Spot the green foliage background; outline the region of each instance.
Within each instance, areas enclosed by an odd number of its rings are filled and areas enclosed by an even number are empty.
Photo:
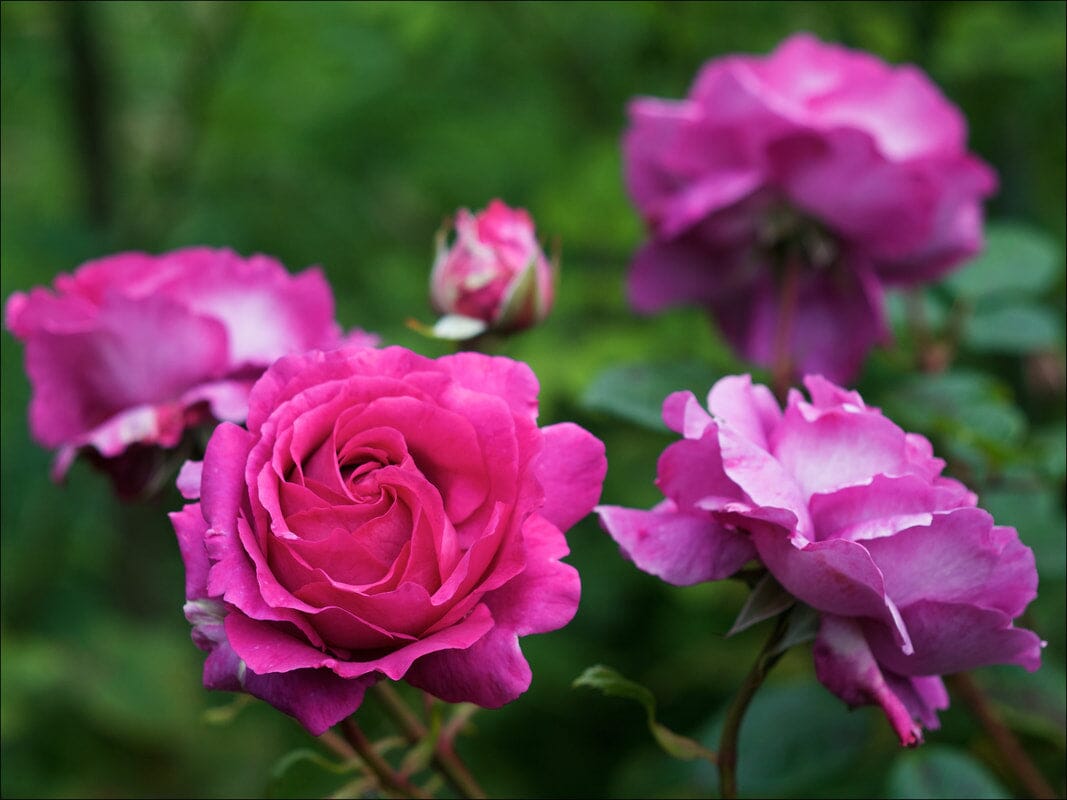
[[[0,8],[2,227],[0,295],[27,289],[100,254],[130,249],[164,250],[196,242],[274,254],[293,270],[321,263],[336,292],[339,319],[432,356],[445,351],[405,328],[408,316],[431,321],[425,292],[435,229],[458,206],[481,208],[494,196],[531,210],[543,239],[562,242],[563,271],[557,307],[547,324],[513,342],[508,354],[528,361],[542,380],[542,420],[578,420],[607,443],[610,467],[604,501],[643,507],[656,502],[655,459],[671,438],[643,425],[667,388],[704,392],[720,374],[745,370],[695,309],[637,319],[622,296],[626,267],[643,231],[622,187],[619,142],[628,98],[640,94],[680,97],[703,60],[732,51],[764,52],[798,29],[924,67],[967,115],[973,149],[998,168],[1002,187],[988,207],[998,244],[981,264],[924,293],[926,320],[934,338],[962,330],[949,370],[932,379],[916,374],[918,337],[896,300],[897,349],[875,355],[858,386],[906,428],[925,433],[1002,524],[1014,525],[1038,554],[1041,594],[1023,621],[1049,641],[1042,670],[985,669],[975,675],[1059,794],[1065,791],[1064,377],[1065,7],[1064,3],[99,3],[84,5],[6,2]],[[164,513],[181,504],[173,490],[152,507],[123,507],[101,476],[79,463],[62,488],[48,482],[50,455],[30,441],[25,419],[29,393],[18,342],[0,335],[2,362],[2,635],[2,795],[7,796],[224,796],[328,793],[340,782],[327,771],[276,769],[288,752],[317,745],[290,719],[259,703],[238,704],[200,688],[201,653],[188,641],[180,557]],[[607,663],[653,690],[662,723],[706,742],[767,633],[766,625],[723,639],[744,597],[743,586],[729,582],[677,590],[637,571],[589,518],[568,536],[584,587],[579,616],[566,630],[523,640],[535,676],[532,690],[508,707],[478,713],[460,748],[493,796],[670,797],[714,792],[711,769],[671,760],[654,746],[639,706],[569,685],[590,663]],[[920,751],[902,753],[878,712],[847,709],[814,681],[808,650],[799,647],[781,663],[751,712],[742,741],[741,791],[774,796],[1012,796],[1023,790],[963,703],[956,701]],[[366,704],[367,725],[384,734],[374,706]],[[637,364],[621,376],[603,370]]]

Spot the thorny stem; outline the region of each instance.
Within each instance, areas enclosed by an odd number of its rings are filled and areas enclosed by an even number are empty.
[[[1044,800],[1057,797],[1055,792],[1028,756],[1013,732],[1003,722],[978,684],[967,673],[960,673],[947,678],[952,691],[963,700],[993,741],[1008,767],[1024,787],[1030,796],[1038,800]]]
[[[784,403],[791,383],[795,366],[791,354],[791,340],[793,335],[794,319],[798,300],[801,263],[797,257],[786,258],[783,272],[780,278],[780,285],[777,327],[775,333],[772,373],[773,390],[780,402]]]
[[[473,800],[483,800],[487,795],[454,749],[453,740],[454,732],[443,732],[435,742],[433,754],[433,763],[458,793],[463,797]],[[381,680],[372,689],[388,714],[398,726],[403,736],[413,745],[421,741],[428,735],[426,727],[391,685]]]
[[[374,747],[352,716],[341,721],[340,727],[344,737],[376,777],[382,788],[386,792],[408,798],[432,798],[432,796],[395,771],[389,763]]]
[[[736,770],[740,727],[745,713],[754,695],[763,682],[770,670],[783,654],[775,651],[785,632],[788,614],[782,614],[777,619],[775,627],[737,693],[727,712],[717,752],[720,784],[720,794],[723,800],[737,798]]]

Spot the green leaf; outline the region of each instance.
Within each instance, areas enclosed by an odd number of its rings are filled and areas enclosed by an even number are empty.
[[[878,783],[872,783],[872,773],[876,776],[877,760],[873,765],[870,750],[876,741],[872,735],[886,722],[874,708],[850,709],[821,685],[811,680],[784,684],[766,684],[758,690],[746,712],[738,742],[737,782],[741,795],[749,797],[874,796]],[[718,786],[717,770],[697,764],[695,778],[707,792]],[[719,741],[725,712],[723,708],[701,740],[710,743]]]
[[[987,489],[979,496],[979,505],[991,513],[998,525],[1015,527],[1023,543],[1031,547],[1034,551],[1037,568],[1042,580],[1061,579],[1067,576],[1067,538],[1064,533],[1067,526],[1061,497],[1050,488],[1029,487]]]
[[[584,686],[597,689],[606,695],[638,701],[645,708],[649,730],[662,749],[674,758],[685,760],[702,759],[714,763],[716,758],[715,753],[705,748],[694,740],[676,733],[655,720],[655,700],[650,690],[643,686],[627,679],[611,668],[603,665],[596,665],[586,669],[572,684],[572,688]]]
[[[773,656],[784,652],[794,646],[806,643],[814,640],[818,632],[820,621],[820,615],[816,610],[805,604],[798,603],[793,608],[786,622],[786,629],[781,639],[769,654]]]
[[[950,747],[927,745],[920,749],[902,752],[894,763],[887,782],[886,796],[890,798],[925,798],[936,800],[947,798],[965,798],[977,800],[981,798],[1007,798],[1011,795],[1003,788],[984,766],[964,751]]]
[[[955,370],[944,374],[915,376],[900,383],[880,400],[886,414],[904,429],[937,439],[937,455],[967,464],[978,474],[987,469],[990,464],[1016,457],[1026,430],[1026,418],[1012,400],[1010,390],[998,380],[987,374],[965,370]]]
[[[754,585],[730,630],[726,633],[727,637],[734,635],[758,623],[775,616],[789,608],[796,602],[795,597],[786,591],[774,578],[771,574],[767,573]]]
[[[968,265],[952,274],[945,282],[958,297],[971,300],[1004,294],[1035,295],[1047,290],[1057,279],[1061,256],[1054,240],[1040,230],[1018,223],[989,224],[986,233],[986,245],[984,251]]]
[[[968,318],[964,328],[964,341],[969,348],[977,351],[1022,354],[1051,349],[1063,340],[1063,324],[1060,315],[1045,307],[1034,304],[1014,303],[1009,305],[990,308],[980,307]]]
[[[597,375],[581,397],[581,404],[587,409],[607,413],[651,429],[665,431],[666,427],[662,420],[662,405],[667,396],[676,391],[688,389],[703,399],[716,377],[707,366],[699,362],[687,361],[674,363],[634,364],[608,368]]]

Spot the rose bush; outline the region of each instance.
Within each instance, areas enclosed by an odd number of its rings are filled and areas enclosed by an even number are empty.
[[[904,744],[918,743],[922,725],[933,728],[948,699],[940,675],[996,663],[1014,663],[1034,671],[1039,665],[1042,642],[1030,631],[1013,627],[1013,621],[1036,595],[1037,578],[1032,551],[1020,542],[1015,528],[997,526],[963,484],[941,475],[944,466],[925,437],[905,432],[858,396],[819,377],[807,377],[810,401],[793,389],[783,413],[768,389],[743,376],[720,379],[708,394],[709,415],[690,392],[678,392],[665,399],[663,420],[685,438],[669,446],[659,459],[657,483],[666,499],[650,511],[607,506],[597,508],[602,524],[637,567],[678,586],[728,577],[756,558],[787,591],[819,612],[822,622],[813,648],[817,677],[849,705],[880,704]]]
[[[624,138],[625,173],[629,191],[652,235],[634,258],[629,278],[629,301],[641,313],[680,303],[706,306],[732,345],[749,359],[770,367],[785,347],[796,374],[819,372],[839,382],[854,376],[871,346],[888,335],[883,310],[883,286],[911,285],[935,279],[977,251],[982,244],[982,200],[995,189],[995,174],[966,149],[966,121],[921,70],[911,66],[891,67],[872,55],[821,42],[801,33],[785,41],[769,57],[729,56],[707,62],[684,101],[636,98],[629,107],[631,124]]]
[[[518,697],[530,684],[531,674],[517,637],[563,627],[576,612],[580,587],[577,571],[558,560],[569,552],[563,532],[593,509],[607,467],[601,442],[570,422],[537,428],[537,381],[528,366],[508,359],[467,352],[433,361],[401,348],[363,349],[290,355],[273,365],[252,390],[247,430],[226,422],[215,429],[202,464],[190,462],[178,480],[184,494],[201,500],[171,515],[186,568],[186,611],[197,645],[208,651],[203,680],[208,688],[250,692],[292,715],[316,735],[356,710],[366,688],[379,678],[402,679],[443,699],[497,707]]]
[[[513,332],[535,325],[546,317],[553,303],[553,269],[537,241],[533,222],[526,210],[510,208],[500,200],[493,200],[485,210],[473,215],[466,209],[459,209],[455,223],[455,242],[448,247],[443,233],[439,238],[436,256],[431,275],[431,300],[436,311],[465,318],[467,335],[474,336],[486,331]]]
[[[160,448],[175,447],[187,427],[214,420],[243,421],[252,382],[279,356],[310,348],[340,345],[342,336],[334,317],[332,293],[320,269],[311,268],[293,277],[275,260],[261,254],[243,258],[230,250],[195,247],[155,256],[132,251],[84,263],[73,274],[57,276],[52,289],[41,287],[11,295],[4,311],[7,328],[25,343],[25,365],[33,390],[29,414],[31,433],[42,445],[59,449],[55,477],[63,476],[78,451],[84,448],[111,475],[120,493],[135,494],[153,474],[149,464]],[[352,340],[372,344],[376,338],[355,332]]]

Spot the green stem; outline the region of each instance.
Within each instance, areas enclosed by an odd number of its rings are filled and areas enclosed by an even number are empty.
[[[339,724],[344,737],[376,777],[383,790],[402,797],[426,799],[434,797],[414,784],[394,770],[389,763],[374,747],[353,717],[348,717]]]
[[[446,734],[439,737],[434,746],[433,761],[435,766],[462,797],[474,800],[483,800],[487,795],[455,750],[452,736]],[[394,720],[404,737],[413,745],[421,741],[428,735],[426,727],[391,685],[384,681],[380,681],[371,688],[390,717]]]
[[[737,798],[736,770],[740,728],[745,713],[754,695],[763,682],[770,670],[783,654],[775,651],[785,632],[788,613],[778,616],[775,627],[737,693],[727,712],[718,749],[718,766],[720,782],[720,795],[725,800]]]

